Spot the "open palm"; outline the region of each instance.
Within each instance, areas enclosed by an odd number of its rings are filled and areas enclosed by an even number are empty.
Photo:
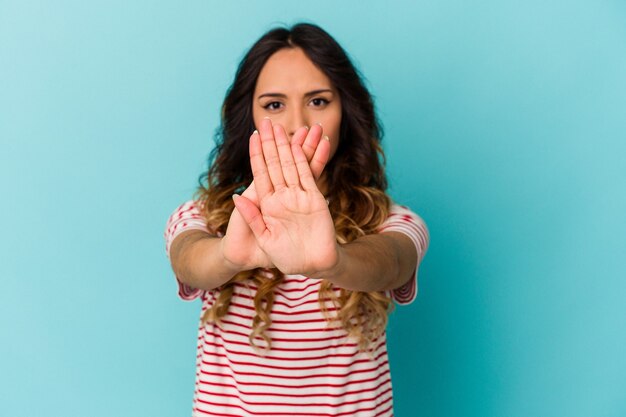
[[[225,259],[229,262],[244,270],[260,267],[272,268],[275,264],[257,239],[246,221],[242,216],[239,209],[235,208],[231,215],[225,236],[222,242],[222,252]],[[321,141],[321,127],[315,127],[310,130],[303,128],[299,129],[293,136],[291,143],[302,148],[307,162],[315,180],[319,178],[328,159],[328,146]],[[242,193],[243,197],[256,206],[260,205],[254,180],[251,185]],[[274,208],[271,212],[278,212]]]
[[[333,223],[326,200],[317,187],[313,173],[302,145],[294,141],[290,144],[281,125],[272,126],[270,120],[263,120],[261,127],[261,132],[253,134],[250,140],[250,158],[258,201],[256,202],[244,195],[235,198],[235,206],[252,231],[260,248],[268,257],[271,263],[284,273],[308,274],[329,269],[337,262],[337,245]],[[319,143],[316,151],[328,158],[330,144],[324,140]],[[321,136],[321,127],[316,126],[310,130],[319,129]]]

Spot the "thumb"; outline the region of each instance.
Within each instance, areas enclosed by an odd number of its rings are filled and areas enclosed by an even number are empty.
[[[249,198],[235,194],[232,197],[236,208],[239,212],[244,220],[249,226],[256,238],[259,239],[263,236],[267,228],[259,209]]]

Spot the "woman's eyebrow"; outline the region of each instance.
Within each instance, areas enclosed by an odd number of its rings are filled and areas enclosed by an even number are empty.
[[[260,99],[264,97],[286,98],[288,96],[284,95],[286,94],[269,92],[270,93],[266,93],[259,95],[257,99]],[[329,93],[333,94],[333,91],[330,89],[316,89],[318,90],[314,90],[307,92],[304,96],[306,97],[322,93]]]

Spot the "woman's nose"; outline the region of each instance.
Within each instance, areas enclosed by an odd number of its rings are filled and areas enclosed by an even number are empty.
[[[303,110],[298,109],[291,111],[286,122],[286,129],[290,138],[292,137],[297,130],[301,127],[307,125],[308,127],[308,122],[306,114]]]

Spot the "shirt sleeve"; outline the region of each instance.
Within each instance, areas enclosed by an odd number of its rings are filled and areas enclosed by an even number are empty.
[[[396,204],[392,204],[388,218],[379,228],[379,232],[398,232],[403,233],[409,237],[416,247],[417,255],[417,261],[415,267],[415,271],[411,279],[402,286],[386,293],[399,305],[406,305],[411,303],[415,300],[418,290],[417,279],[419,266],[428,248],[430,239],[428,229],[423,219],[407,207]]]
[[[192,199],[177,207],[168,219],[164,233],[166,254],[169,260],[171,245],[175,238],[184,231],[193,230],[200,230],[208,232],[206,225],[206,219],[201,213],[199,203]],[[178,285],[178,294],[181,299],[190,301],[204,294],[204,290],[193,288],[183,283],[175,276],[176,281]]]

